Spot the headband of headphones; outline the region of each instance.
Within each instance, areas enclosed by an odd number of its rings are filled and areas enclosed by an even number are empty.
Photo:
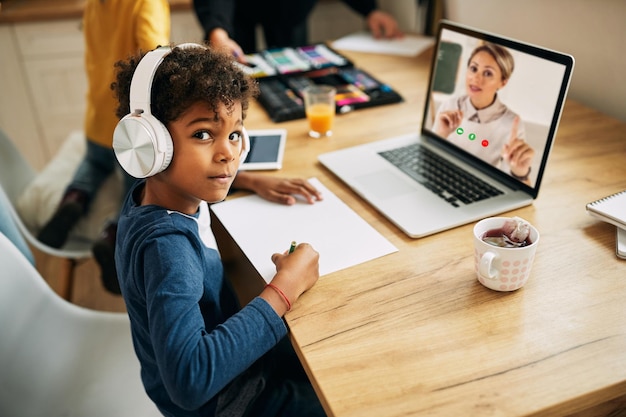
[[[160,46],[155,49],[147,53],[141,60],[136,68],[131,82],[130,97],[130,109],[131,113],[140,111],[146,114],[151,114],[151,90],[154,77],[158,68],[164,59],[173,49],[168,46]],[[185,49],[192,49],[197,48],[206,50],[205,46],[195,43],[184,43],[176,46],[176,48]]]
[[[171,52],[171,48],[167,47],[159,47],[154,50],[147,53],[140,61],[136,68],[132,78],[130,92],[130,109],[131,113],[151,114],[151,90],[154,77],[157,70],[166,55]]]

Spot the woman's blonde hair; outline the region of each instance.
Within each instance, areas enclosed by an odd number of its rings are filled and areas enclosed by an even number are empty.
[[[503,81],[509,79],[514,69],[514,59],[508,50],[501,46],[488,42],[484,42],[474,49],[468,61],[468,66],[474,56],[478,53],[483,51],[489,53],[493,57],[501,71]]]

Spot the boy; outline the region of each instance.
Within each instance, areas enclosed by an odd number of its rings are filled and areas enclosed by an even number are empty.
[[[290,254],[272,254],[277,272],[271,283],[249,304],[240,309],[225,276],[210,226],[208,203],[225,199],[233,180],[237,187],[250,189],[269,199],[290,204],[295,202],[293,194],[301,194],[311,203],[322,196],[304,180],[285,180],[244,172],[235,176],[242,158],[243,124],[249,100],[257,93],[257,85],[236,67],[230,57],[202,47],[179,47],[153,50],[142,58],[137,56],[118,63],[117,81],[113,86],[119,101],[118,116],[125,116],[116,129],[113,146],[123,167],[130,171],[143,170],[128,153],[136,157],[136,149],[123,147],[127,140],[133,143],[138,139],[125,124],[133,125],[140,118],[154,117],[165,129],[158,129],[159,135],[165,132],[167,154],[154,173],[150,167],[145,180],[138,181],[127,197],[119,221],[116,250],[116,262],[122,292],[131,322],[134,346],[142,367],[142,380],[149,396],[165,416],[325,416],[320,404],[289,345],[285,346],[286,327],[281,318],[302,293],[313,285],[319,277],[317,252],[308,244],[301,244]],[[135,100],[143,94],[149,108],[142,108]],[[148,84],[146,91],[137,90],[139,83]]]

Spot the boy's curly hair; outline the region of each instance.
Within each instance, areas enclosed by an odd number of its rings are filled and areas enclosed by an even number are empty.
[[[236,66],[231,56],[208,48],[179,48],[172,46],[171,52],[163,59],[154,76],[151,92],[151,112],[164,126],[176,120],[195,103],[204,102],[217,112],[219,104],[223,103],[229,112],[233,112],[235,102],[241,102],[244,120],[249,106],[249,100],[258,95],[258,86],[256,81],[247,75]],[[117,69],[117,81],[110,85],[119,102],[116,114],[120,119],[131,112],[130,105],[130,89],[132,77],[139,62],[145,53],[141,52],[123,61],[118,61],[115,65]]]

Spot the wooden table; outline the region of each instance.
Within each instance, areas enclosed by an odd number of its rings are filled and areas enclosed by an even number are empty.
[[[585,203],[626,188],[626,124],[568,100],[538,198],[533,205],[506,214],[524,217],[540,230],[541,239],[528,284],[517,292],[503,293],[488,290],[478,283],[473,272],[472,224],[417,240],[406,236],[317,162],[320,153],[419,130],[422,117],[431,51],[412,59],[345,52],[356,64],[403,93],[404,103],[357,111],[337,117],[332,139],[307,139],[305,120],[281,123],[289,132],[284,168],[268,175],[316,177],[396,246],[399,252],[321,278],[311,290],[305,293],[286,316],[293,343],[329,415],[336,416],[486,416],[567,415],[589,409],[600,410],[606,402],[625,404],[626,381],[626,262],[615,257],[615,228],[586,215]],[[250,128],[276,128],[257,105],[251,107],[246,125]],[[254,274],[241,255],[239,266]]]

